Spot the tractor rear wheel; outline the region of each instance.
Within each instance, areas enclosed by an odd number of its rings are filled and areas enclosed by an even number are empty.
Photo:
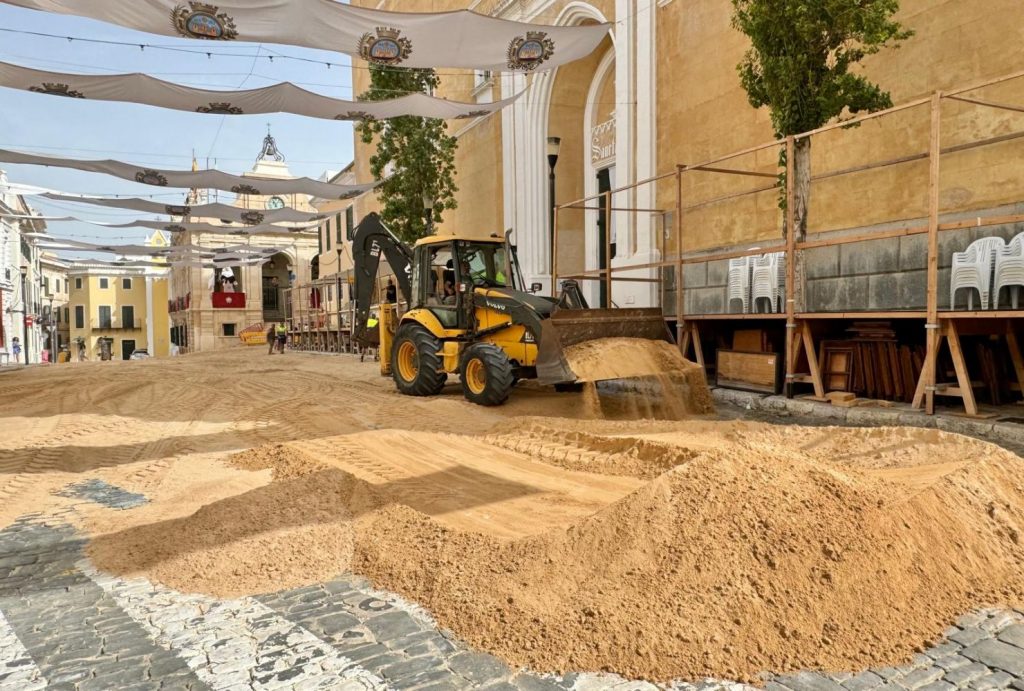
[[[416,396],[432,396],[440,393],[448,376],[443,370],[443,362],[440,354],[441,346],[437,338],[420,324],[403,324],[396,335],[392,348],[391,364],[392,376],[397,388],[402,394]]]
[[[464,396],[473,403],[486,406],[499,406],[506,401],[515,383],[514,368],[505,352],[499,347],[490,343],[476,343],[467,348],[463,357],[460,372]]]

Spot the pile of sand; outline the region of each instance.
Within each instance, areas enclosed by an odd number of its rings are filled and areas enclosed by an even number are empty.
[[[443,625],[473,645],[539,671],[602,670],[657,680],[711,676],[751,680],[764,672],[816,668],[839,670],[897,663],[936,638],[959,615],[983,605],[1024,605],[1024,469],[1019,458],[988,444],[931,430],[796,429],[749,423],[593,423],[531,420],[522,422],[532,463],[650,479],[622,498],[589,515],[526,537],[464,529],[458,516],[501,510],[502,500],[485,507],[446,505],[441,516],[418,511],[423,484],[366,482],[366,458],[317,459],[286,444],[237,457],[240,467],[282,469],[280,481],[204,508],[189,518],[100,537],[90,551],[102,570],[144,573],[180,589],[240,595],[321,580],[348,568],[427,607]],[[511,427],[489,436],[496,459],[511,452]],[[375,464],[387,465],[389,444],[383,440]],[[531,499],[540,505],[564,500],[541,492]],[[487,480],[472,474],[466,486]],[[453,434],[437,440],[452,445]]]

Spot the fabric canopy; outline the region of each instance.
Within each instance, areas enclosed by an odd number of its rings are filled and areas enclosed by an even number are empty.
[[[180,171],[158,169],[112,160],[86,160],[51,157],[0,149],[0,162],[19,164],[50,166],[102,173],[123,179],[153,186],[193,189],[212,188],[244,195],[262,196],[288,194],[304,194],[325,199],[350,199],[376,187],[377,183],[370,183],[359,185],[342,185],[323,182],[306,177],[286,179],[268,178],[235,175],[216,170]]]
[[[121,245],[92,243],[66,238],[57,238],[44,234],[30,234],[36,241],[37,246],[44,249],[67,249],[111,253],[128,256],[171,257],[216,258],[221,256],[246,257],[253,259],[266,259],[281,251],[279,247],[263,247],[248,245],[233,245],[224,247],[210,248],[193,245],[175,245],[166,247],[132,244]]]
[[[267,223],[251,226],[233,226],[199,222],[175,222],[144,220],[134,220],[122,223],[107,223],[92,221],[71,216],[56,217],[44,216],[32,216],[12,214],[0,214],[1,218],[32,219],[48,222],[61,221],[69,221],[85,223],[106,228],[126,228],[137,227],[173,233],[182,232],[206,232],[245,236],[267,234],[307,234],[317,230],[316,226],[294,227],[279,226]]]
[[[359,7],[330,0],[150,0],[0,0],[19,7],[91,18],[155,34],[210,40],[289,44],[332,51],[340,51],[373,63],[423,68],[444,67],[495,70],[529,71],[550,69],[589,55],[609,32],[610,25],[552,26],[508,21],[465,10],[435,13],[398,13]]]
[[[515,97],[491,103],[462,103],[418,94],[382,101],[351,101],[334,99],[305,90],[291,83],[283,83],[264,88],[240,91],[203,90],[166,82],[143,74],[93,75],[48,72],[0,62],[0,86],[77,99],[129,102],[191,112],[224,115],[286,113],[331,120],[380,120],[407,115],[445,119],[463,119],[486,115],[500,110],[513,101]]]
[[[53,201],[78,203],[180,217],[211,218],[248,225],[267,223],[310,223],[327,219],[331,214],[301,211],[289,207],[263,210],[247,209],[227,204],[215,203],[196,205],[170,204],[139,198],[99,197],[66,193],[30,185],[10,183],[0,185],[0,191],[6,191],[25,196],[36,196]]]

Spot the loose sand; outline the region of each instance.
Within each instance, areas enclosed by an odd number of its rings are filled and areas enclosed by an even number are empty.
[[[456,383],[430,401],[400,397],[372,368],[346,358],[274,357],[242,351],[150,362],[57,367],[0,377],[0,490],[0,523],[31,510],[52,511],[75,502],[51,493],[70,482],[95,476],[147,495],[152,503],[125,513],[77,503],[74,516],[93,537],[88,553],[101,570],[142,575],[183,590],[231,596],[297,586],[352,570],[427,607],[439,622],[473,645],[539,671],[605,670],[656,680],[713,676],[752,680],[763,672],[815,668],[855,670],[905,660],[967,611],[982,605],[1024,606],[1024,466],[1018,457],[985,443],[929,429],[810,429],[741,422],[586,420],[580,396],[520,385],[505,408],[484,409],[462,402]]]

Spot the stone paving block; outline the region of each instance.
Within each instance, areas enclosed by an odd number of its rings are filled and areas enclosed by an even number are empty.
[[[972,646],[981,641],[991,638],[991,634],[983,629],[973,627],[964,629],[948,637],[952,640],[964,646]]]
[[[901,686],[912,691],[919,689],[941,679],[946,671],[938,667],[923,667],[914,670],[899,679],[897,683]]]
[[[554,680],[542,678],[535,675],[523,673],[515,677],[512,682],[516,687],[522,691],[564,691],[572,686],[570,684],[562,685]]]
[[[945,681],[940,680],[919,688],[919,691],[954,691],[956,687]]]
[[[452,656],[448,661],[448,665],[453,671],[475,683],[480,684],[504,677],[510,672],[506,664],[494,656],[484,653],[471,652],[467,651]]]
[[[936,660],[947,656],[956,654],[962,650],[963,646],[953,641],[947,641],[929,648],[923,652],[928,657]]]
[[[1024,624],[1016,624],[1008,627],[999,633],[998,638],[1002,641],[1023,649],[1024,649]]]
[[[940,667],[948,672],[954,670],[964,667],[968,665],[972,664],[970,660],[959,654],[950,655],[940,658],[935,661],[936,666]]]
[[[981,641],[965,649],[963,655],[990,667],[1006,671],[1015,676],[1024,676],[1024,650],[997,640],[990,639]]]
[[[969,683],[969,688],[975,691],[992,691],[1006,688],[1014,681],[1014,677],[1002,671],[998,671],[978,678]]]
[[[884,683],[884,679],[878,675],[871,672],[864,672],[841,682],[842,686],[850,691],[869,691],[876,688]]]
[[[843,691],[843,687],[839,684],[825,676],[821,674],[810,672],[800,672],[777,677],[774,680],[795,691]]]
[[[444,663],[440,658],[421,657],[412,659],[401,659],[397,662],[381,669],[379,674],[387,680],[398,681],[418,676],[422,673],[431,670],[435,670]]]
[[[981,624],[981,628],[991,632],[997,633],[1013,625],[1021,623],[1021,616],[1013,612],[1003,611],[994,613]]]
[[[391,611],[366,620],[364,624],[378,640],[386,640],[406,636],[423,630],[417,622],[407,613],[403,611]]]

